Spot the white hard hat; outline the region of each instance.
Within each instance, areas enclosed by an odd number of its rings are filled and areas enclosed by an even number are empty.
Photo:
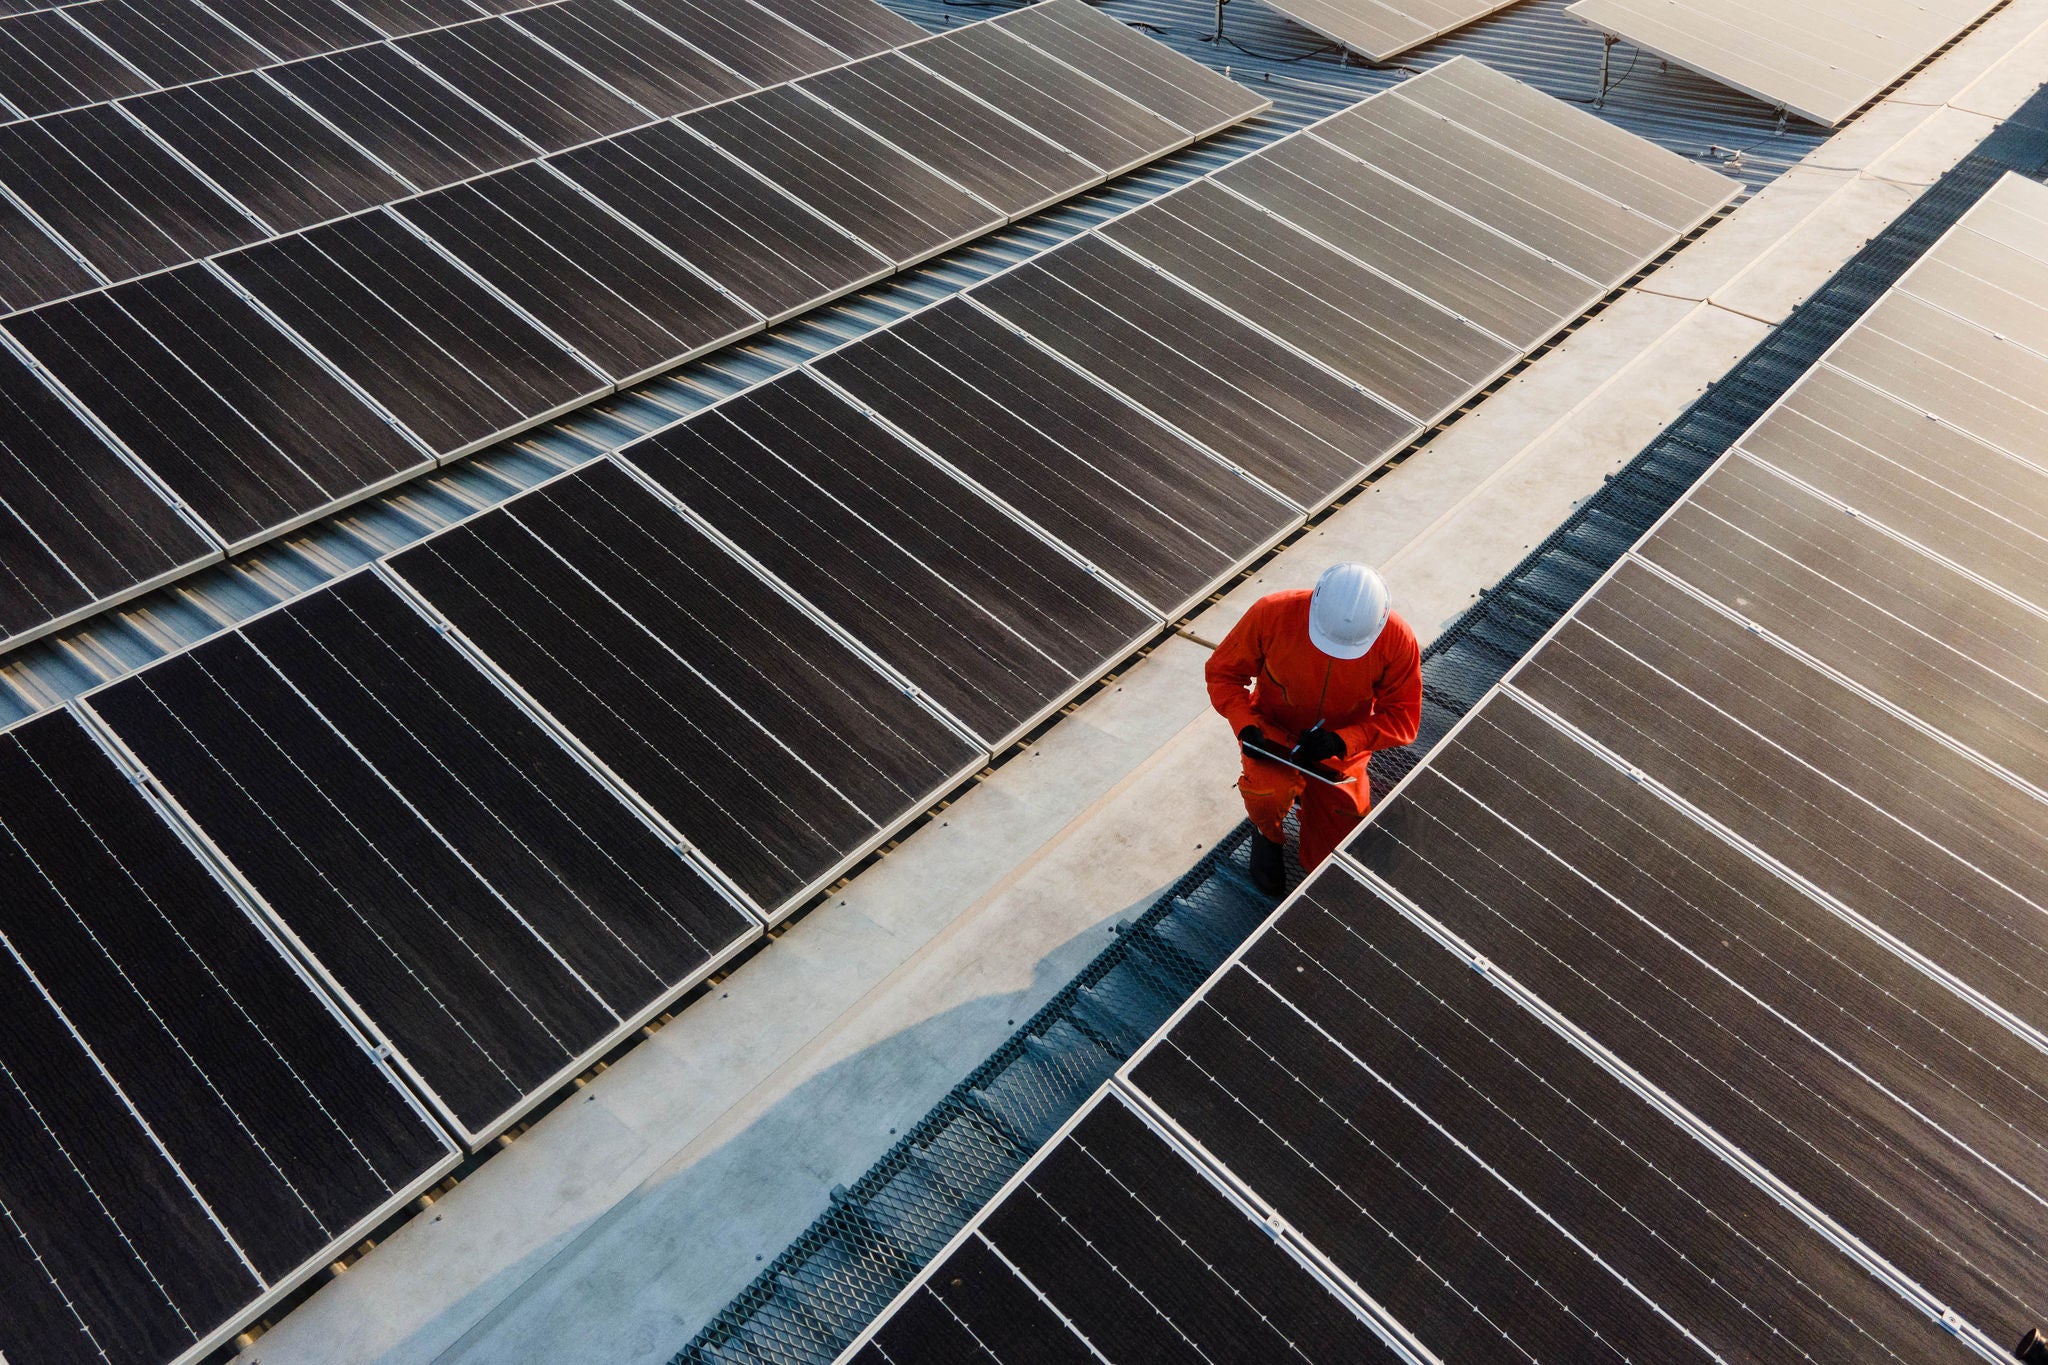
[[[1390,611],[1390,594],[1380,575],[1371,567],[1355,563],[1333,565],[1320,576],[1311,599],[1308,630],[1311,642],[1319,651],[1339,659],[1355,659],[1367,654],[1384,628]]]

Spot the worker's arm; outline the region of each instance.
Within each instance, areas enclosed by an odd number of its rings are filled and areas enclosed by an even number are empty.
[[[1337,730],[1349,754],[1358,755],[1377,750],[1404,746],[1413,742],[1419,731],[1422,701],[1422,682],[1419,645],[1411,628],[1397,615],[1391,615],[1375,648],[1386,649],[1385,667],[1374,689],[1373,712],[1359,723]]]
[[[1212,653],[1205,667],[1205,680],[1214,709],[1228,720],[1234,734],[1259,723],[1251,703],[1250,692],[1264,663],[1265,652],[1263,618],[1259,603],[1240,619]]]

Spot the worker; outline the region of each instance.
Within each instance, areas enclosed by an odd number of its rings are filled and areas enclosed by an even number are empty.
[[[1368,764],[1373,751],[1410,744],[1418,733],[1422,694],[1419,648],[1413,631],[1390,607],[1390,595],[1378,573],[1363,564],[1339,564],[1322,573],[1314,589],[1276,592],[1258,600],[1215,650],[1204,671],[1212,703],[1244,744],[1263,740],[1290,750],[1293,761],[1332,768],[1356,781],[1340,786],[1311,777],[1300,769],[1245,753],[1239,788],[1255,830],[1250,853],[1251,878],[1261,891],[1276,896],[1284,892],[1284,819],[1299,801],[1299,861],[1306,871],[1317,867],[1359,823],[1372,804]]]

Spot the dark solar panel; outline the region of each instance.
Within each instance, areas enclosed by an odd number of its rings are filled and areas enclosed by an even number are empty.
[[[965,302],[952,300],[822,358],[817,370],[1170,617],[1299,519],[1299,514]]]
[[[837,51],[808,36],[751,0],[624,0],[633,8],[759,86],[771,85],[838,65],[844,59]]]
[[[664,123],[552,159],[552,164],[697,267],[772,322],[890,273],[890,263],[824,220],[800,209],[786,196],[680,126]]]
[[[1014,218],[1056,202],[1101,180],[1101,173],[1080,158],[1031,131],[962,89],[940,81],[899,54],[886,54],[809,78],[802,87]]]
[[[754,0],[759,4],[848,58],[860,58],[886,51],[926,36],[925,30],[874,0]]]
[[[696,109],[756,88],[753,83],[716,62],[671,33],[616,0],[568,0],[518,13],[513,21],[655,116],[664,117]]]
[[[622,453],[762,565],[826,613],[994,746],[1155,632],[1158,620],[1001,512],[800,371],[629,446]]]
[[[419,189],[430,189],[529,159],[536,150],[503,124],[393,48],[381,44],[273,68],[266,73]]]
[[[337,0],[205,0],[207,7],[283,61],[335,51],[378,39],[377,31]]]
[[[993,23],[1166,118],[1199,139],[1270,107],[1272,102],[1202,64],[1190,60],[1081,0],[1051,0],[996,19]]]
[[[1003,224],[1005,216],[793,87],[781,87],[689,115],[681,121],[887,258],[903,266]]]
[[[602,392],[602,381],[552,340],[390,216],[378,212],[317,228],[220,258],[220,266],[443,457],[461,454]]]
[[[542,165],[517,167],[403,203],[395,209],[555,332],[616,383],[628,383],[758,329],[761,319]]]
[[[198,178],[142,130],[110,106],[99,106],[31,122],[0,126],[0,180],[110,279],[120,279],[173,265],[262,237],[259,226]]]
[[[0,312],[15,310],[93,287],[98,281],[67,248],[8,200],[0,199]]]
[[[1319,505],[1420,434],[1420,428],[1354,385],[1224,313],[1205,300],[1093,236],[1085,237],[975,288],[972,296],[1073,362],[1306,508]]]
[[[0,1044],[0,1208],[11,1234],[0,1241],[0,1348],[11,1360],[162,1362],[220,1334],[265,1288],[349,1243],[447,1166],[450,1150],[389,1075],[172,832],[70,714],[57,711],[0,734],[0,873],[11,890],[0,902],[9,1021]]]
[[[608,136],[648,121],[649,116],[505,19],[489,19],[398,40],[395,46],[415,58],[544,150],[554,151]]]
[[[164,87],[252,69],[271,61],[268,54],[219,19],[194,0],[99,0],[67,10],[71,17],[141,71],[155,87]]]
[[[408,188],[262,75],[252,73],[166,91],[127,102],[123,105],[197,169],[279,233],[352,213],[406,194]]]
[[[982,754],[950,730],[615,465],[591,465],[393,557],[392,567],[765,910],[785,909],[983,761]]]
[[[150,82],[69,18],[67,11],[53,10],[0,21],[0,97],[20,117],[30,117],[98,102],[149,88]]]
[[[219,549],[173,511],[170,503],[11,353],[0,351],[0,642],[45,628],[102,600],[129,593],[150,582],[213,558]]]
[[[477,18],[479,11],[469,0],[348,0],[349,7],[389,37],[400,37],[440,27],[466,22]]]
[[[430,465],[424,453],[283,336],[204,266],[197,264],[15,316],[6,328],[231,548],[239,548]]]

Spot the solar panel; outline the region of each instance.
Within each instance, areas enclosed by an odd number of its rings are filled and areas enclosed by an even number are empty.
[[[409,188],[262,75],[251,73],[182,87],[128,101],[122,106],[172,147],[181,157],[278,233],[339,217],[404,195]]]
[[[685,112],[753,90],[755,85],[630,8],[610,0],[567,0],[517,13],[513,22],[634,102],[651,116],[664,117]]]
[[[373,212],[220,257],[218,265],[444,459],[464,454],[603,393],[609,386],[555,341],[385,212]]]
[[[363,573],[89,695],[89,703],[264,898],[285,930],[474,1144],[491,1136],[535,1099],[563,1082],[755,933],[752,921],[382,581]]]
[[[997,1207],[951,1249],[849,1360],[850,1365],[945,1365],[1039,1362],[1043,1365],[1096,1365],[1105,1360],[1293,1361],[1303,1365],[1390,1365],[1401,1358],[1309,1269],[1113,1093],[1093,1103],[1070,1131],[1033,1164]]]
[[[401,37],[435,28],[466,22],[478,18],[478,9],[467,0],[347,0],[349,8],[372,24],[387,37]]]
[[[281,61],[326,53],[377,40],[378,32],[338,0],[203,0],[212,12],[261,45]]]
[[[100,281],[63,245],[11,201],[0,198],[0,312],[11,311],[94,287]]]
[[[754,0],[759,5],[848,58],[859,58],[881,53],[925,37],[925,30],[874,0]]]
[[[1050,0],[995,19],[992,24],[1026,41],[1164,117],[1199,139],[1271,107],[1272,101],[1134,31],[1131,26],[1097,10],[1080,0]]]
[[[551,164],[714,279],[772,324],[835,295],[889,275],[892,264],[678,125],[664,123],[552,159]]]
[[[802,88],[1015,219],[1098,183],[1103,177],[1094,167],[961,88],[936,79],[901,55],[892,53],[853,63],[805,80]]]
[[[1898,284],[1899,292],[1935,305],[2036,353],[2048,351],[2048,262],[1988,237],[1967,231],[1952,235],[1921,260]]]
[[[904,50],[904,54],[1087,160],[1106,175],[1117,175],[1187,143],[1191,138],[1174,124],[1035,47],[987,25],[975,25],[924,40]]]
[[[201,263],[15,316],[6,329],[196,515],[232,552],[431,466],[426,454],[286,338]]]
[[[1157,631],[1159,620],[1057,549],[1004,516],[801,370],[753,390],[624,448],[622,454],[753,559],[838,623],[996,749]]]
[[[1384,62],[1415,47],[1507,8],[1514,0],[1283,0],[1273,7],[1305,27],[1376,62]]]
[[[264,73],[418,189],[428,190],[529,159],[535,150],[503,123],[388,45],[377,45],[275,67]]]
[[[54,10],[0,20],[0,98],[16,117],[31,117],[98,102],[149,88],[147,79],[69,18],[67,11]]]
[[[815,361],[816,370],[953,467],[1062,541],[1171,619],[1212,590],[1215,583],[1299,521],[1299,512],[1069,368],[993,318],[962,301],[950,300]]]
[[[395,211],[441,243],[469,267],[564,340],[615,384],[626,385],[759,329],[761,320],[653,241],[616,217],[542,163],[517,167],[398,204]]]
[[[649,115],[518,28],[512,20],[494,18],[405,38],[394,44],[541,148],[551,152],[605,137],[646,122]]]
[[[1089,235],[975,288],[973,299],[1305,508],[1318,507],[1421,433],[1419,427],[1342,378],[1227,315],[1199,296]]]
[[[680,121],[898,266],[905,266],[1002,225],[1006,216],[794,87],[781,87],[689,115]]]
[[[70,619],[100,600],[126,596],[215,558],[219,548],[175,512],[168,500],[90,429],[15,355],[0,350],[0,641],[11,644]]]
[[[633,8],[757,85],[768,86],[841,64],[843,55],[750,0],[623,0]]]
[[[260,238],[259,226],[175,159],[171,153],[112,107],[102,105],[33,121],[0,126],[0,182],[108,278],[117,280],[173,265]]]
[[[137,69],[157,88],[253,69],[272,60],[260,47],[221,21],[194,0],[96,0],[92,4],[75,5],[65,13]]]
[[[15,1360],[165,1361],[218,1346],[249,1313],[352,1244],[453,1166],[452,1149],[371,1053],[185,846],[70,714],[59,710],[0,733],[0,862],[10,894],[0,905],[0,972],[11,1008],[0,1050],[0,1208],[10,1232],[0,1243],[0,1350]]]
[[[986,756],[692,526],[614,463],[586,466],[394,556],[388,563],[465,637],[770,915],[791,909],[985,762]]]

